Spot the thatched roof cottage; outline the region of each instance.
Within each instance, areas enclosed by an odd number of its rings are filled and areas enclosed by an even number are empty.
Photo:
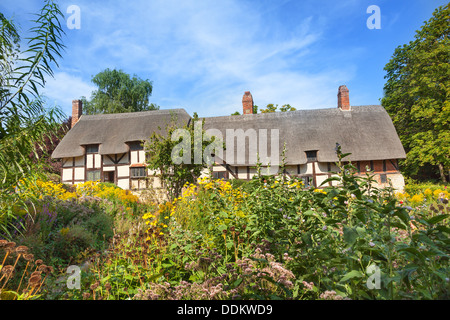
[[[344,153],[351,153],[345,160],[353,163],[362,175],[368,169],[374,171],[377,182],[381,185],[386,185],[390,180],[394,187],[400,190],[404,187],[404,180],[399,170],[397,160],[405,158],[405,152],[390,118],[384,108],[378,105],[350,106],[347,86],[340,86],[338,93],[338,103],[336,108],[253,114],[253,99],[249,91],[243,95],[243,115],[212,117],[204,118],[204,129],[216,136],[220,135],[226,143],[226,149],[221,152],[215,152],[214,177],[228,179],[251,179],[255,172],[255,167],[258,157],[263,164],[271,167],[273,172],[277,168],[276,163],[280,163],[284,145],[286,149],[285,157],[286,171],[289,175],[301,177],[306,184],[312,184],[317,187],[337,169],[335,165],[337,158],[335,151],[336,143],[340,144]],[[149,187],[147,178],[155,173],[145,168],[145,153],[140,142],[147,139],[155,132],[161,130],[174,114],[180,126],[191,121],[191,117],[183,109],[161,110],[131,113],[95,115],[82,115],[81,101],[73,100],[73,126],[54,151],[51,157],[63,159],[62,182],[72,184],[89,180],[98,180],[112,182],[125,189],[143,189]]]

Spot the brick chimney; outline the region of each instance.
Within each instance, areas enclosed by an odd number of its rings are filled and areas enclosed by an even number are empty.
[[[351,109],[349,101],[349,92],[348,88],[344,85],[341,85],[338,90],[338,108],[344,111],[350,111]]]
[[[253,114],[253,108],[254,104],[253,103],[253,99],[251,94],[250,91],[246,91],[242,99],[243,109],[243,114]]]
[[[77,121],[78,121],[82,114],[82,101],[80,100],[73,100],[72,103],[72,118],[71,127],[73,128]]]

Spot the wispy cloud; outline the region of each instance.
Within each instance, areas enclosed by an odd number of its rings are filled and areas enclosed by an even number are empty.
[[[244,91],[250,90],[262,107],[268,103],[289,103],[298,107],[312,108],[327,105],[322,95],[332,86],[336,91],[336,77],[346,80],[352,76],[351,72],[333,69],[313,72],[308,64],[303,65],[302,60],[313,53],[311,48],[321,39],[321,28],[311,15],[299,16],[296,24],[285,24],[277,19],[271,20],[271,12],[266,9],[259,12],[251,2],[229,1],[214,2],[198,1],[137,1],[131,10],[128,2],[116,2],[114,7],[104,8],[98,4],[87,2],[82,4],[83,29],[95,24],[95,30],[91,30],[83,47],[74,47],[83,56],[97,57],[87,69],[98,72],[105,67],[121,68],[130,73],[137,73],[142,77],[154,80],[154,100],[164,108],[185,107],[190,112],[196,111],[203,116],[227,114],[240,109],[240,101]]]
[[[61,63],[61,72],[57,73],[54,80],[49,80],[45,93],[64,107],[70,113],[70,101],[83,95],[88,96],[94,88],[90,81],[91,77],[106,68],[117,68],[145,79],[153,80],[154,86],[152,101],[163,108],[184,107],[189,113],[198,112],[200,116],[224,115],[241,110],[241,101],[244,91],[250,90],[257,104],[262,107],[269,103],[288,103],[297,108],[321,108],[334,106],[337,86],[352,79],[357,69],[350,62],[345,65],[333,65],[333,60],[326,56],[321,46],[333,14],[296,1],[256,1],[246,0],[208,1],[204,0],[116,1],[109,3],[80,0],[67,0],[59,2],[63,13],[70,4],[78,4],[81,9],[81,30],[67,30],[66,44],[67,48]],[[352,1],[346,1],[346,7],[352,7]],[[347,54],[352,52],[352,48],[347,48]]]
[[[67,115],[70,115],[71,109],[71,101],[82,96],[90,97],[92,91],[97,88],[88,83],[79,76],[75,76],[65,72],[56,72],[53,78],[48,78],[46,81],[46,86],[42,91],[42,95],[46,97],[49,104],[61,107],[65,111]]]

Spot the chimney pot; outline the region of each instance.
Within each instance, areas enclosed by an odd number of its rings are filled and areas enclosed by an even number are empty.
[[[80,100],[73,100],[72,103],[72,118],[71,125],[72,129],[73,127],[78,121],[82,114],[82,101]]]
[[[338,90],[338,108],[344,111],[349,111],[351,110],[349,100],[349,91],[346,85],[341,85]]]
[[[253,107],[254,105],[252,96],[250,92],[251,91],[246,91],[242,99],[243,109],[243,114],[253,114]]]

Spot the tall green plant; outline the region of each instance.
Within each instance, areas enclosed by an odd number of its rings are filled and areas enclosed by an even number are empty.
[[[40,164],[31,160],[39,158],[36,148],[36,144],[43,148],[44,137],[55,133],[57,124],[62,118],[60,109],[55,108],[47,111],[38,89],[45,87],[45,76],[53,76],[52,65],[58,66],[57,59],[63,50],[62,37],[64,33],[59,20],[64,17],[57,5],[52,1],[48,0],[33,21],[34,25],[30,30],[31,36],[25,39],[27,47],[24,51],[20,49],[20,36],[13,21],[6,19],[4,15],[0,13],[0,81],[1,85],[0,92],[0,192],[1,196],[0,231],[8,236],[8,223],[14,218],[11,204],[19,201],[14,193],[14,188],[20,179],[27,176],[37,174]]]

